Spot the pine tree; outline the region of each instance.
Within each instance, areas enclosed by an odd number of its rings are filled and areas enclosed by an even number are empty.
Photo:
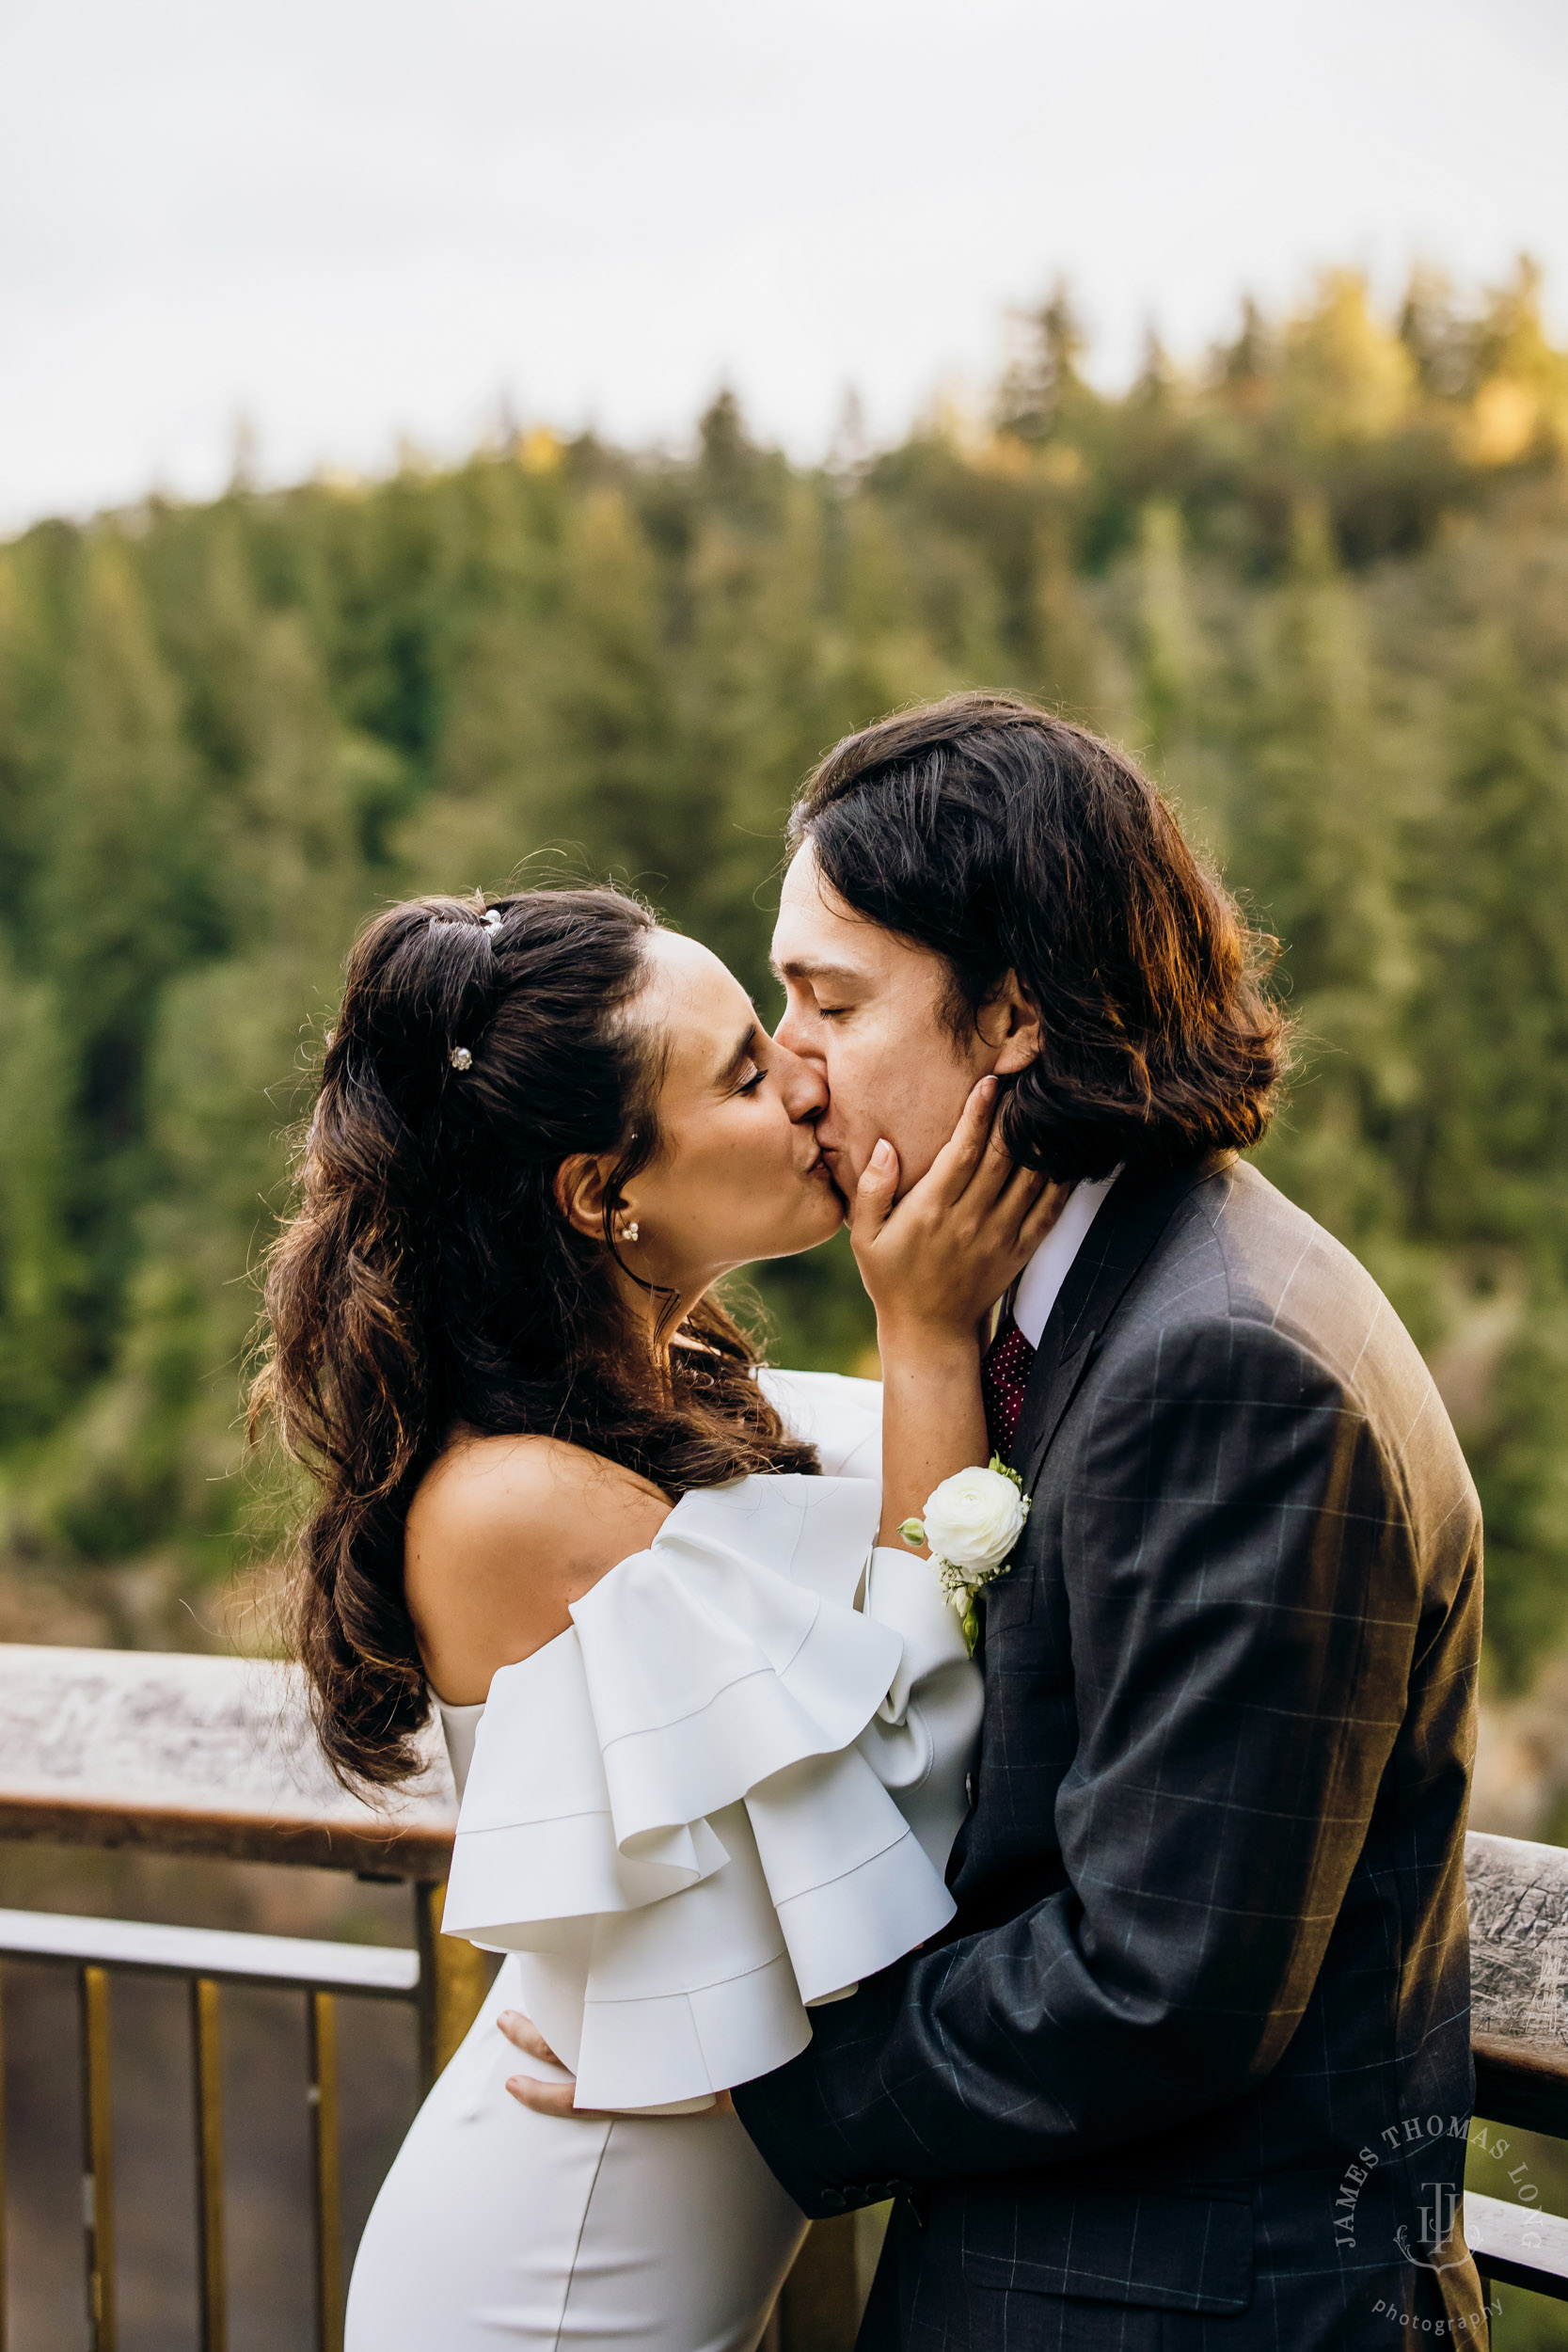
[[[1332,277],[1289,319],[1246,306],[1238,333],[1193,377],[1157,353],[1124,395],[1093,389],[1074,311],[1060,290],[1032,316],[986,427],[949,407],[880,453],[842,446],[820,470],[760,446],[731,394],[711,404],[689,455],[643,454],[534,428],[445,471],[409,457],[389,480],[261,493],[240,479],[221,500],[33,531],[0,551],[0,1459],[11,1524],[67,1559],[178,1547],[219,1574],[243,1542],[237,1372],[255,1299],[245,1270],[276,1208],[300,1084],[356,924],[388,897],[572,868],[632,881],[721,951],[771,1013],[766,955],[784,817],[800,777],[833,739],[888,708],[960,686],[1021,687],[1123,739],[1147,757],[1256,914],[1278,930],[1305,1067],[1262,1165],[1368,1260],[1432,1352],[1458,1412],[1491,1520],[1491,1654],[1514,1677],[1568,1630],[1568,1517],[1560,1467],[1568,1398],[1568,980],[1560,911],[1568,896],[1568,375],[1528,273],[1475,303],[1418,277],[1397,319],[1383,318],[1355,277]],[[863,1294],[841,1249],[766,1272],[758,1282],[796,1360],[852,1364],[868,1332]]]
[[[1299,1027],[1304,1064],[1288,1118],[1277,1128],[1263,1162],[1290,1192],[1367,1256],[1399,1222],[1399,1203],[1390,1198],[1379,1148],[1414,1090],[1403,1021],[1415,974],[1402,893],[1402,776],[1380,726],[1365,620],[1354,589],[1338,571],[1322,510],[1306,507],[1297,515],[1291,577],[1255,614],[1234,707],[1227,834],[1230,877],[1282,945],[1280,975]]]

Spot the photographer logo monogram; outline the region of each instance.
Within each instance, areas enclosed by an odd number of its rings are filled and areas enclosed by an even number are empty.
[[[1525,2208],[1538,2207],[1540,2193],[1524,2162],[1518,2161],[1508,2138],[1481,2121],[1435,2114],[1402,2118],[1377,2136],[1382,2145],[1364,2145],[1344,2170],[1333,2203],[1335,2248],[1351,2252],[1357,2249],[1357,2215],[1361,2192],[1380,2164],[1410,2150],[1458,2142],[1483,2154],[1499,2168],[1497,2181],[1486,2184],[1490,2194],[1512,2197]],[[1397,2251],[1410,2265],[1437,2273],[1461,2267],[1469,2259],[1458,2228],[1464,2194],[1450,2178],[1420,2181],[1417,2225],[1402,2223],[1392,2235]],[[1456,2318],[1451,2324],[1454,2334],[1479,2331],[1484,2315],[1479,2312],[1471,2319]],[[1544,2243],[1541,2232],[1527,2229],[1519,2243],[1527,2249]],[[1375,2310],[1397,2321],[1402,2317],[1396,2308],[1380,2300]],[[1434,2323],[1433,2333],[1445,2332],[1445,2322]]]

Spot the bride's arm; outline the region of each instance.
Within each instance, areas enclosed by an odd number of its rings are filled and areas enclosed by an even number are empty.
[[[942,1479],[990,1456],[979,1378],[983,1318],[1029,1261],[1059,1214],[1069,1190],[1012,1163],[992,1130],[997,1082],[987,1077],[974,1089],[953,1136],[925,1175],[895,1207],[900,1167],[891,1143],[879,1143],[858,1187],[849,1228],[858,1265],[877,1311],[884,1395],[881,1545],[897,1545],[902,1522],[921,1516],[927,1497]]]

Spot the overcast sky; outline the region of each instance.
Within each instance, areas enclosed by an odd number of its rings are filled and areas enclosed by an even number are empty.
[[[736,385],[756,428],[804,455],[819,453],[853,384],[878,437],[897,433],[942,385],[984,385],[999,360],[1003,314],[1067,273],[1094,331],[1097,373],[1125,376],[1150,319],[1183,355],[1229,326],[1243,288],[1283,302],[1323,262],[1362,264],[1391,293],[1415,257],[1444,264],[1463,286],[1502,275],[1523,246],[1545,262],[1553,321],[1568,328],[1568,8],[1562,0],[0,0],[0,527],[165,488],[204,495],[228,478],[238,416],[253,421],[261,478],[285,481],[324,463],[374,469],[405,436],[436,454],[465,450],[500,411],[637,440],[679,439],[721,379]]]

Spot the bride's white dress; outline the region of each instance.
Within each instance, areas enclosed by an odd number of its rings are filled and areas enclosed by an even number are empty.
[[[370,2216],[349,2290],[346,2352],[473,2352],[501,2346],[628,2352],[751,2352],[807,2226],[732,2115],[711,2113],[716,2091],[782,2065],[810,2039],[809,2012],[935,1933],[953,1915],[942,1872],[967,1804],[964,1786],[980,1718],[979,1678],[929,1567],[910,1554],[877,1549],[880,1389],[828,1375],[764,1375],[786,1422],[819,1446],[824,1476],[758,1476],[682,1498],[649,1548],[618,1565],[572,1608],[573,1629],[494,1679],[484,1706],[440,1709],[462,1800],[445,1928],[507,1955],[483,2011],[418,2115]],[[577,2103],[612,2117],[539,2118],[505,2093],[507,2075],[533,2070],[495,2026],[508,2006],[529,2013],[578,2077]]]

